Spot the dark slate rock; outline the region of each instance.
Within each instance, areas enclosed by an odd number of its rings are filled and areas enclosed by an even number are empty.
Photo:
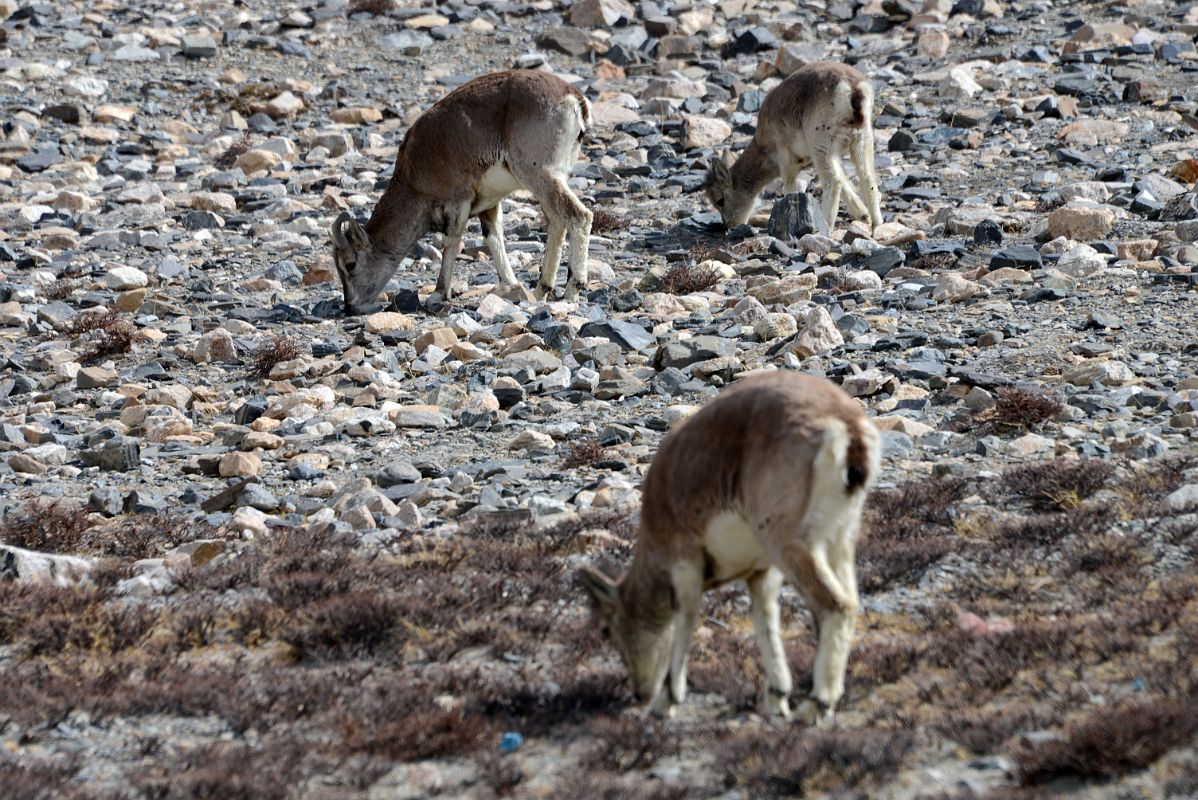
[[[268,279],[277,280],[285,284],[294,285],[301,285],[304,273],[293,260],[285,259],[266,270],[265,275]]]
[[[58,120],[68,124],[79,124],[84,112],[82,107],[77,104],[57,104],[46,107],[43,111],[43,116]]]
[[[861,268],[872,271],[882,277],[886,276],[891,270],[902,265],[906,261],[903,253],[898,247],[881,247],[869,254],[861,261]]]
[[[890,138],[887,148],[889,152],[908,152],[912,150],[917,146],[916,140],[908,131],[900,130],[894,133]]]
[[[975,226],[973,233],[973,238],[975,243],[985,245],[990,244],[997,245],[1002,243],[1003,237],[1002,228],[996,221],[987,219],[982,221]]]
[[[1198,219],[1198,190],[1194,190],[1187,193],[1179,195],[1169,200],[1162,209],[1158,219],[1162,221],[1178,221]]]
[[[223,219],[217,214],[210,211],[193,210],[184,214],[181,221],[184,227],[189,230],[217,229],[223,227]]]
[[[1108,312],[1097,310],[1093,310],[1088,316],[1084,329],[1122,329],[1124,325],[1123,321],[1117,316]]]
[[[201,502],[201,509],[208,514],[225,511],[233,507],[242,493],[248,486],[257,483],[258,479],[254,476],[231,482],[225,489],[208,499]]]
[[[579,336],[584,337],[594,336],[609,339],[626,350],[638,351],[653,344],[655,339],[652,335],[636,324],[620,320],[608,320],[597,322],[589,322],[582,326],[579,332]]]
[[[1028,303],[1049,302],[1062,300],[1069,297],[1070,293],[1066,290],[1054,287],[1050,288],[1037,288],[1019,298]]]
[[[118,435],[98,445],[80,452],[80,458],[84,465],[90,467],[98,467],[102,470],[109,471],[128,471],[140,468],[140,446],[137,439]]]
[[[247,484],[237,499],[236,505],[241,506],[249,506],[261,511],[268,512],[277,509],[280,504],[279,500],[267,489],[259,483]]]
[[[250,398],[238,408],[235,414],[235,422],[239,425],[249,425],[264,414],[267,404],[266,398],[261,396],[255,396]]]
[[[804,192],[787,194],[777,199],[771,212],[767,229],[770,236],[780,240],[796,240],[807,234],[816,232],[818,228],[816,224],[817,214],[815,200],[810,194]]]
[[[1043,264],[1042,258],[1034,246],[1026,245],[1017,245],[995,252],[991,258],[989,268],[993,270],[1008,267],[1028,270],[1040,268]]]
[[[589,50],[590,44],[590,37],[588,32],[572,26],[552,26],[544,29],[536,38],[536,45],[542,49],[560,52],[571,56],[578,57],[585,55]]]
[[[107,517],[114,517],[124,512],[124,500],[119,490],[112,487],[99,487],[91,492],[88,501],[88,508],[98,512]]]
[[[419,295],[415,290],[409,289],[400,289],[393,294],[392,299],[386,310],[391,311],[396,311],[402,313],[415,313],[421,310],[421,305]]]
[[[156,514],[164,512],[168,507],[167,501],[157,494],[141,489],[137,489],[130,492],[124,499],[124,509],[127,513],[144,514]]]
[[[654,365],[658,370],[671,367],[682,369],[692,364],[714,358],[735,355],[736,347],[733,341],[710,335],[700,335],[690,339],[669,343],[660,347],[654,357]]]
[[[757,26],[741,33],[731,41],[724,45],[722,53],[725,58],[733,57],[743,54],[748,54],[776,48],[778,44],[776,37],[765,26]]]
[[[41,149],[33,153],[18,158],[14,161],[23,172],[40,172],[52,166],[62,163],[63,158],[56,147],[50,147]]]
[[[612,299],[612,307],[615,311],[624,313],[633,311],[641,307],[644,301],[643,295],[637,289],[631,289],[616,295]]]

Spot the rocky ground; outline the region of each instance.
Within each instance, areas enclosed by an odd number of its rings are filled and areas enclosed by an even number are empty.
[[[0,652],[0,792],[5,797],[926,797],[1193,797],[1198,795],[1198,445],[1198,364],[1193,285],[1198,282],[1198,3],[959,0],[840,2],[478,0],[431,5],[369,0],[311,6],[182,2],[0,2]],[[884,432],[885,462],[859,557],[864,609],[838,721],[816,730],[764,721],[754,713],[760,679],[742,588],[711,594],[695,641],[689,703],[665,724],[632,713],[615,656],[593,636],[573,573],[583,563],[618,571],[631,555],[640,480],[664,431],[741,373],[780,367],[825,374],[861,400]],[[405,127],[447,89],[489,69],[548,68],[584,89],[597,122],[571,183],[595,211],[590,289],[581,303],[536,303],[526,291],[500,291],[476,226],[459,263],[455,304],[433,315],[419,305],[434,285],[437,237],[394,278],[380,313],[343,318],[326,230],[340,211],[366,216],[381,192]],[[872,232],[843,218],[830,238],[769,218],[771,194],[753,224],[724,232],[699,188],[707,159],[747,143],[763,93],[802,63],[824,57],[850,61],[874,80],[885,225]],[[530,288],[543,250],[544,224],[537,206],[516,197],[504,204],[512,265]],[[802,691],[815,634],[799,600],[786,595],[787,648]]]

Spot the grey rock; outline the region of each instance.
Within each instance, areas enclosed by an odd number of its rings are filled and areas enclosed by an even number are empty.
[[[626,350],[639,351],[653,344],[655,340],[653,336],[638,325],[631,322],[619,320],[608,320],[600,322],[588,322],[579,331],[579,336],[586,337],[596,336],[608,339]]]
[[[96,467],[106,471],[130,471],[140,467],[140,446],[138,440],[130,437],[118,436],[81,452],[79,457],[85,466]]]
[[[809,194],[804,192],[785,195],[776,200],[770,215],[768,226],[769,235],[779,239],[796,241],[805,235],[817,232],[819,215],[814,198]]]

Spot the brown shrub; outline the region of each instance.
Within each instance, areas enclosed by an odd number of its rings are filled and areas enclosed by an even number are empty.
[[[1198,695],[1175,699],[1158,698],[1129,703],[1096,711],[1083,720],[1068,727],[1062,739],[1023,746],[1017,753],[1021,781],[1026,785],[1042,784],[1067,775],[1089,778],[1108,778],[1148,766],[1172,749],[1192,743],[1198,735],[1198,716],[1193,711]]]
[[[352,0],[349,5],[348,14],[361,13],[369,13],[376,16],[380,16],[384,15],[395,7],[394,0]]]
[[[1034,668],[1066,656],[1077,626],[1069,623],[1053,622],[1038,623],[1019,622],[1012,631],[979,636],[956,628],[942,632],[931,639],[925,658],[937,666],[954,670],[957,674],[957,684],[972,697],[983,697],[1008,687],[1022,671]]]
[[[694,795],[687,786],[671,784],[641,775],[623,777],[619,773],[590,770],[572,770],[554,787],[555,797],[568,798],[585,798],[589,800],[683,800]]]
[[[857,551],[861,589],[866,592],[880,591],[902,578],[919,576],[926,567],[934,563],[951,550],[953,516],[951,506],[968,492],[968,482],[957,479],[941,479],[904,484],[894,489],[871,492],[867,503],[864,518],[864,529]]]
[[[343,748],[348,752],[366,752],[401,761],[412,761],[473,753],[497,732],[483,716],[458,709],[449,711],[429,704],[419,710],[380,704],[363,710],[361,717],[344,719],[341,727]]]
[[[1057,511],[1074,509],[1106,484],[1114,472],[1114,467],[1107,462],[1096,459],[1054,459],[1048,461],[1017,467],[1005,472],[1002,477],[1004,487],[1029,500],[1033,509],[1040,511]]]
[[[1056,398],[1039,392],[1012,388],[997,388],[995,397],[996,403],[994,407],[977,415],[976,420],[999,430],[1030,430],[1054,418],[1062,410],[1062,405]]]
[[[1022,730],[1039,728],[1046,724],[1045,716],[1032,708],[1017,707],[1011,708],[968,709],[948,714],[932,727],[941,735],[961,745],[977,756],[991,754],[1014,735]]]
[[[94,360],[109,355],[129,352],[137,332],[133,324],[120,316],[116,310],[89,310],[78,315],[67,329],[68,335],[85,337],[87,348],[80,357],[84,361]]]
[[[97,523],[84,508],[66,500],[29,502],[23,510],[11,513],[0,520],[0,542],[20,548],[42,552],[68,554],[81,552],[85,549],[89,532]]]
[[[226,170],[232,168],[235,164],[236,160],[250,148],[250,143],[248,131],[243,133],[242,138],[231,145],[214,160],[214,165],[219,169]],[[243,105],[244,110],[248,111],[248,105]]]
[[[53,762],[37,761],[17,762],[8,753],[0,755],[0,795],[7,800],[59,800],[65,798],[82,800],[83,794],[81,790],[70,785],[73,774],[78,770],[74,759],[65,759]]]
[[[889,777],[899,767],[914,744],[914,736],[910,731],[867,729],[826,730],[787,726],[780,730],[772,728],[748,731],[734,736],[720,746],[720,765],[726,776],[726,783],[747,786],[754,796],[775,797],[803,796],[816,790],[826,791],[845,786],[859,787],[860,783],[878,781]]]
[[[475,757],[475,764],[479,780],[490,794],[483,797],[504,797],[513,796],[516,788],[525,780],[526,776],[520,767],[509,757],[491,752],[483,752]]]
[[[716,269],[682,264],[676,264],[670,268],[661,280],[660,290],[670,294],[681,295],[705,291],[715,286],[719,280],[719,273]]]
[[[258,747],[242,744],[215,744],[188,752],[180,768],[173,769],[167,774],[142,775],[136,783],[146,796],[170,800],[188,800],[192,798],[220,798],[224,800],[286,800],[294,796],[294,788],[302,782],[308,770],[302,767],[306,748],[301,741],[272,738],[267,744]]]
[[[264,378],[268,376],[275,366],[281,363],[296,359],[306,352],[306,348],[300,340],[284,334],[274,335],[271,341],[256,349],[251,359],[250,372],[251,377]]]
[[[562,452],[559,462],[562,468],[569,469],[584,466],[589,466],[603,459],[607,451],[597,439],[589,438],[569,442],[562,448]]]
[[[1016,548],[1051,545],[1068,536],[1093,537],[1106,533],[1115,522],[1115,510],[1106,504],[1080,507],[1066,512],[1005,519],[993,529],[993,539],[999,546]]]
[[[63,300],[72,295],[80,287],[80,281],[67,278],[60,278],[44,290],[44,296],[50,300]]]
[[[375,592],[357,591],[331,597],[308,605],[289,620],[282,635],[283,640],[297,647],[302,657],[320,660],[331,660],[360,657],[374,652],[388,641],[392,630],[399,622],[394,602]]]
[[[624,772],[649,768],[664,756],[678,754],[680,747],[678,735],[659,720],[649,718],[600,716],[589,723],[587,731],[598,740],[595,750],[587,758],[588,769],[600,769]]]
[[[629,219],[625,216],[601,209],[593,209],[592,233],[600,234],[628,229],[629,224]]]

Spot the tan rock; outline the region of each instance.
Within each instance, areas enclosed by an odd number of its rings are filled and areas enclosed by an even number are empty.
[[[138,110],[136,107],[128,106],[120,106],[107,104],[97,107],[92,115],[94,123],[105,124],[113,122],[128,122],[137,114]]]
[[[732,127],[725,121],[711,117],[699,115],[687,115],[684,120],[685,139],[684,146],[689,149],[694,148],[714,147],[728,140],[732,133]]]
[[[258,475],[261,468],[261,460],[256,454],[247,452],[235,452],[226,453],[219,462],[218,470],[220,477],[248,477]]]
[[[407,315],[397,312],[376,312],[367,317],[365,323],[365,332],[376,334],[391,331],[410,331],[414,326],[414,321]]]
[[[382,112],[376,108],[361,106],[336,109],[330,115],[332,121],[342,124],[370,124],[380,122],[383,118]]]
[[[1104,238],[1112,229],[1115,218],[1114,210],[1106,208],[1093,208],[1064,206],[1055,210],[1050,214],[1048,222],[1049,233],[1052,237],[1063,236],[1075,240],[1091,240]]]
[[[430,13],[409,18],[405,22],[405,26],[410,29],[426,29],[446,26],[449,22],[448,18],[440,15]]]
[[[940,58],[946,55],[950,44],[949,34],[944,29],[929,29],[920,34],[917,43],[917,51],[920,55],[933,58]]]
[[[584,28],[589,28],[614,25],[621,19],[635,21],[637,17],[635,8],[626,0],[578,0],[571,6],[569,18],[572,25]]]
[[[81,389],[91,389],[114,385],[119,379],[118,373],[112,368],[92,366],[81,368],[76,375],[76,386]]]
[[[282,158],[278,153],[262,150],[250,150],[237,157],[235,165],[248,175],[270,170],[282,162]]]
[[[272,433],[254,430],[248,433],[242,439],[241,446],[248,450],[262,449],[265,450],[273,450],[281,448],[285,444],[285,440],[281,437]]]
[[[960,302],[978,295],[987,291],[979,284],[968,280],[957,273],[946,273],[939,275],[933,293],[933,298],[939,301]]]
[[[422,355],[431,346],[435,346],[443,350],[447,350],[459,340],[452,328],[442,327],[424,331],[412,341],[418,355]]]
[[[37,475],[45,473],[48,469],[48,467],[29,455],[22,453],[17,453],[9,457],[7,462],[9,467],[15,472],[24,474]]]
[[[1142,239],[1116,243],[1118,260],[1144,261],[1150,259],[1156,250],[1158,244],[1156,240],[1150,239]]]
[[[143,287],[122,292],[116,299],[114,306],[117,311],[128,313],[136,312],[141,306],[145,300],[148,290]]]
[[[290,117],[305,109],[304,101],[288,90],[271,99],[266,105],[265,112],[273,118]]]

